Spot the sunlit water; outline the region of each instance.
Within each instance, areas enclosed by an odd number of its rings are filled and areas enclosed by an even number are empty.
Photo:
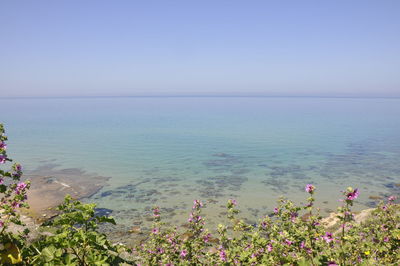
[[[168,221],[179,224],[184,222],[193,200],[197,198],[207,202],[206,215],[211,224],[222,217],[226,200],[236,198],[244,215],[252,222],[263,215],[270,213],[280,195],[305,202],[304,184],[313,183],[317,188],[317,204],[324,213],[334,210],[339,203],[340,191],[348,186],[359,187],[361,195],[356,208],[374,207],[375,201],[368,196],[384,196],[399,193],[400,173],[400,99],[276,98],[236,98],[232,97],[200,98],[144,98],[136,98],[26,99],[0,99],[1,112],[0,121],[5,124],[9,138],[9,155],[24,165],[25,169],[31,170],[43,164],[54,163],[60,168],[77,168],[111,177],[107,185],[98,193],[87,200],[97,202],[100,207],[112,209],[117,222],[128,227],[145,221],[151,207],[155,204],[165,208]]]

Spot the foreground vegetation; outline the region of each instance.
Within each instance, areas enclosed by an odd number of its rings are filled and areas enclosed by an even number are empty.
[[[10,171],[0,170],[0,264],[41,265],[235,265],[397,265],[400,261],[400,228],[399,205],[395,203],[397,197],[391,196],[374,210],[370,218],[360,223],[356,223],[351,208],[359,193],[358,189],[348,188],[343,192],[342,205],[338,208],[339,230],[327,231],[318,212],[314,207],[314,195],[316,188],[309,183],[305,188],[308,197],[306,206],[297,206],[289,200],[281,199],[272,216],[263,217],[257,225],[250,225],[237,218],[238,210],[236,201],[232,199],[227,202],[229,225],[219,224],[213,234],[205,227],[205,220],[201,215],[203,204],[196,199],[188,219],[186,229],[166,226],[161,219],[160,209],[154,206],[153,213],[154,222],[151,233],[143,243],[134,248],[111,243],[106,236],[98,231],[98,225],[102,223],[116,224],[112,217],[95,215],[95,204],[83,204],[67,196],[64,203],[58,207],[60,213],[57,218],[45,224],[47,232],[42,234],[36,240],[28,241],[28,229],[17,231],[11,229],[16,225],[24,227],[20,215],[20,208],[27,208],[27,192],[31,183],[21,181],[22,167],[18,164],[13,164]],[[12,160],[7,157],[7,148],[3,125],[0,123],[0,164],[4,165]]]

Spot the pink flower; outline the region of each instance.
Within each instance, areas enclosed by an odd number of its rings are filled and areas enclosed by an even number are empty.
[[[221,260],[225,262],[227,261],[227,259],[226,252],[223,250],[221,250],[219,254]]]
[[[395,201],[397,197],[395,196],[391,196],[387,199],[390,201]]]
[[[262,228],[264,228],[264,230],[267,226],[267,224],[264,220],[261,224]]]
[[[0,227],[3,227],[4,225],[3,221],[0,221]]]
[[[186,257],[188,253],[186,250],[182,250],[180,254],[181,257]]]
[[[193,214],[194,213],[190,213],[190,217],[188,218],[188,222],[193,222],[193,217],[194,219]]]
[[[237,206],[237,201],[234,199],[230,199],[229,202],[231,204],[234,206]]]
[[[28,185],[23,182],[19,182],[16,187],[15,190],[16,194],[20,194],[22,191],[26,189],[27,186]]]
[[[311,194],[314,192],[315,188],[316,187],[311,184],[307,184],[305,188],[305,191]]]
[[[155,207],[154,209],[153,207],[153,216],[156,217],[160,217],[160,211],[159,207]]]
[[[4,179],[0,177],[0,184],[1,186],[4,182]]]
[[[269,244],[267,245],[267,249],[270,253],[273,249],[273,248],[271,244]]]
[[[273,211],[274,211],[275,214],[278,214],[279,210],[276,206]]]
[[[164,253],[164,249],[162,248],[157,248],[157,252],[160,254],[163,254]]]
[[[211,235],[210,233],[206,235],[203,237],[203,239],[205,243],[209,242],[209,237],[210,239]]]
[[[193,209],[194,209],[198,208],[203,207],[202,201],[201,203],[199,200],[194,200],[194,204]]]
[[[326,233],[322,238],[328,243],[332,242],[334,239],[332,233],[328,232],[326,232]]]
[[[2,154],[0,154],[0,164],[4,164],[6,161],[6,156]]]
[[[346,197],[348,198],[346,199],[351,201],[357,199],[359,195],[359,192],[357,188],[355,189],[351,192],[347,193]]]
[[[22,166],[20,164],[16,164],[15,167],[16,170],[18,171],[22,171]]]
[[[157,228],[153,228],[152,231],[153,234],[158,234],[159,233],[159,229]]]
[[[0,149],[6,150],[5,149],[7,148],[7,144],[5,142],[1,141],[0,144]]]

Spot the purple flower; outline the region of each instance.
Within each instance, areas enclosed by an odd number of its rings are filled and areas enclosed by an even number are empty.
[[[221,250],[219,254],[221,260],[225,262],[227,261],[227,259],[226,252],[223,250]]]
[[[201,203],[199,200],[194,200],[194,202],[193,209],[194,209],[198,208],[203,207],[202,201]]]
[[[158,234],[159,233],[159,229],[157,228],[153,228],[152,231],[153,234]]]
[[[15,209],[20,207],[20,204],[19,203],[14,201],[15,202],[11,202],[13,203],[11,204],[14,210]]]
[[[157,252],[160,254],[163,254],[164,253],[164,249],[162,248],[157,248]]]
[[[311,194],[312,193],[314,192],[315,188],[315,186],[311,184],[307,184],[305,188],[305,191]]]
[[[4,156],[6,155],[0,154],[0,164],[4,164],[6,162],[6,158],[8,157]]]
[[[278,214],[279,210],[276,206],[273,211],[274,211],[275,214]]]
[[[190,213],[190,217],[188,219],[189,224],[191,222],[193,222],[193,217],[194,219],[193,214],[194,213]]]
[[[328,232],[326,232],[326,233],[322,238],[328,243],[332,242],[334,239],[332,233]]]
[[[4,225],[3,221],[0,221],[0,227],[3,227]]]
[[[305,245],[305,243],[303,240],[300,245],[300,248],[303,249],[304,249]]]
[[[392,202],[393,201],[395,201],[397,197],[395,196],[391,196],[387,199]]]
[[[21,183],[18,183],[15,189],[16,194],[20,194],[27,186],[28,185],[23,182],[19,182]]]
[[[180,255],[182,258],[187,256],[188,252],[186,250],[182,250],[180,254]]]
[[[293,245],[293,242],[287,239],[286,238],[285,243],[290,246],[292,243]]]
[[[155,207],[154,209],[153,207],[153,216],[156,217],[160,217],[160,211],[159,207]]]
[[[231,204],[234,206],[237,206],[237,201],[234,199],[230,199],[229,202]]]
[[[296,217],[298,217],[298,213],[297,212],[293,212],[289,215],[291,215],[291,221],[294,222]]]
[[[210,233],[206,235],[203,237],[203,239],[205,243],[209,242],[209,237],[210,239],[211,235]]]
[[[264,230],[267,226],[267,224],[264,220],[261,224],[261,225]]]
[[[4,149],[4,151],[7,147],[7,144],[5,142],[1,141],[0,144],[0,149]]]
[[[351,192],[347,193],[346,197],[348,198],[346,199],[351,201],[357,199],[359,195],[359,192],[357,188],[355,189]]]

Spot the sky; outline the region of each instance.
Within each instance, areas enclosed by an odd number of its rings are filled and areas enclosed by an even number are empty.
[[[322,96],[343,97],[400,97],[400,0],[350,0],[322,1],[318,0],[246,1],[203,0],[199,1],[147,1],[62,0],[12,1],[0,0],[0,97],[106,96],[198,95]]]

